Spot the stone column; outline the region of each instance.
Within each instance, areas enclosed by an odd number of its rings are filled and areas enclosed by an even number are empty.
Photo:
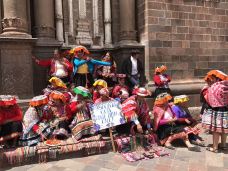
[[[104,17],[105,33],[105,46],[110,46],[112,43],[112,36],[111,32],[112,34],[111,25],[111,1],[109,0],[105,0],[104,3]]]
[[[135,44],[136,42],[136,38],[135,21],[135,0],[121,0],[119,1],[120,9],[120,43],[123,44]]]
[[[63,27],[63,17],[62,4],[62,0],[55,0],[55,11],[56,27],[56,37],[58,41],[63,43],[64,42]]]
[[[35,25],[34,29],[35,31],[35,36],[38,38],[45,38],[54,39],[55,37],[54,17],[54,1],[52,0],[34,0],[34,7]]]
[[[79,19],[77,25],[77,30],[76,43],[79,44],[83,45],[87,45],[91,46],[93,42],[92,43],[92,38],[90,34],[90,26],[89,22],[87,18],[86,11],[87,11],[86,4],[86,0],[80,0],[78,1],[79,3]]]
[[[4,0],[2,1],[3,13],[3,21],[2,19],[3,33],[2,32],[1,36],[9,37],[7,36],[14,37],[30,37],[32,36],[28,34],[28,25],[27,8],[27,4],[26,0],[20,0],[19,4],[18,1],[19,0]]]

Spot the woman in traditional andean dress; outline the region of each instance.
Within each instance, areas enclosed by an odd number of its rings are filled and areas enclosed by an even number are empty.
[[[178,120],[172,110],[171,105],[167,102],[172,98],[169,94],[165,93],[161,93],[163,94],[158,95],[155,101],[153,110],[154,118],[154,130],[157,134],[161,144],[168,148],[173,149],[175,149],[171,144],[174,140],[179,139],[183,140],[186,145],[190,151],[200,151],[200,147],[196,146],[194,146],[190,143],[188,138],[188,134],[195,133],[193,134],[198,134],[198,129],[194,129],[188,126],[179,124],[176,124],[177,120]]]
[[[8,146],[15,147],[18,139],[22,132],[22,112],[20,108],[17,104],[16,99],[14,96],[8,95],[0,95],[0,143],[3,143],[6,147]]]
[[[224,73],[218,70],[212,70],[207,74],[213,84],[208,88],[204,95],[205,100],[209,105],[211,107],[205,110],[204,109],[204,113],[202,117],[202,123],[205,128],[210,130],[212,132],[213,136],[213,145],[212,147],[208,147],[207,150],[213,152],[217,153],[219,149],[227,149],[226,142],[228,131],[228,76]],[[221,146],[219,146],[219,138],[221,135]]]
[[[52,135],[53,129],[51,128],[49,123],[53,116],[45,110],[47,110],[48,97],[44,95],[40,95],[40,96],[34,96],[30,102],[30,105],[23,118],[23,126],[24,124],[23,134],[19,142],[24,146],[33,146],[38,144],[38,143],[47,139]]]
[[[174,97],[174,104],[176,104],[172,106],[172,109],[177,119],[176,125],[177,124],[184,125],[194,127],[199,129],[200,132],[201,123],[198,123],[191,115],[189,110],[188,109],[188,105],[189,97],[186,95],[179,95]],[[192,133],[193,134],[189,134],[188,137],[191,143],[195,145],[203,146],[204,148],[205,144],[203,142],[201,137],[198,136],[200,135],[196,135]]]

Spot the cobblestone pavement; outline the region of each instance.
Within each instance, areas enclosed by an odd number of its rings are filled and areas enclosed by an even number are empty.
[[[16,171],[111,171],[115,170],[120,171],[186,171],[228,171],[228,151],[223,151],[217,154],[210,152],[206,151],[205,148],[202,148],[202,152],[191,152],[187,150],[188,149],[183,147],[179,147],[174,150],[167,150],[170,152],[170,156],[140,161],[131,163],[126,161],[117,153],[110,152],[106,154],[96,155],[87,157],[67,159],[41,164],[24,165],[24,166],[7,168],[3,170]],[[202,134],[206,144],[211,143],[211,135]]]

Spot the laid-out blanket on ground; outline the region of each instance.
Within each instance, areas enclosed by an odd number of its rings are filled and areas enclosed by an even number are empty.
[[[37,156],[38,161],[36,162],[47,162],[49,158],[50,159],[57,158],[59,154],[60,155],[73,152],[81,152],[85,155],[97,154],[102,153],[105,149],[106,151],[106,146],[108,146],[108,142],[103,140],[102,139],[100,135],[98,135],[91,137],[82,139],[78,141],[72,138],[67,139],[66,141],[61,141],[60,145],[54,146],[47,146],[44,142],[40,143],[36,146],[32,147],[21,147],[14,149],[1,149],[0,154],[0,162],[4,163],[12,164],[19,164],[23,163],[27,161],[33,161]]]
[[[124,159],[130,162],[134,162],[136,161],[145,159],[145,160],[169,155],[169,153],[165,151],[164,147],[158,146],[157,143],[157,139],[156,135],[152,133],[153,134],[141,135],[141,134],[133,136],[117,137],[115,139],[116,145],[117,143],[118,150],[121,154]]]

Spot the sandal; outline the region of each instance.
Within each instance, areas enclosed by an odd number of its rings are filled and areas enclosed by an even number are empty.
[[[167,149],[175,150],[175,147],[171,145],[166,145],[163,147],[169,148]]]
[[[192,146],[194,147],[188,147],[188,150],[191,151],[197,152],[201,152],[201,151],[200,147],[196,146]]]
[[[200,143],[196,141],[191,141],[191,144],[197,145],[198,146],[205,147],[205,143],[201,142]]]
[[[218,153],[218,149],[214,149],[211,147],[207,147],[206,150],[214,153]]]
[[[154,154],[152,154],[148,152],[144,152],[143,155],[147,158],[151,159],[154,158]]]

